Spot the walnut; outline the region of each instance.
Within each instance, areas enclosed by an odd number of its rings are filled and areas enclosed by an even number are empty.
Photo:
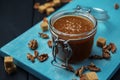
[[[37,40],[33,40],[35,39],[31,40],[28,44],[29,48],[33,50],[37,49],[38,45],[38,44]]]

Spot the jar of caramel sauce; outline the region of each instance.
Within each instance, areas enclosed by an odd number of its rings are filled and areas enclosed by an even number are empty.
[[[86,12],[71,10],[65,10],[67,11],[62,11],[57,13],[52,16],[49,23],[50,27],[50,29],[52,36],[53,44],[57,39],[57,44],[55,49],[56,49],[54,53],[56,54],[57,58],[58,58],[63,61],[66,61],[66,58],[69,57],[68,62],[71,63],[76,63],[82,61],[87,58],[88,58],[91,52],[94,39],[94,37],[96,33],[96,28],[97,22],[96,20],[90,13]],[[69,49],[66,49],[68,50],[67,52],[65,47],[64,41],[65,43],[66,41],[69,46]]]

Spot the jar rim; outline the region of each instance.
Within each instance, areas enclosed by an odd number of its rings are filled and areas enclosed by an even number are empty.
[[[49,23],[50,27],[50,30],[54,32],[55,33],[62,35],[72,37],[76,37],[78,36],[89,35],[87,36],[91,35],[89,36],[93,35],[94,32],[95,34],[97,27],[96,29],[97,23],[97,21],[94,16],[93,17],[90,13],[86,12],[83,12],[79,10],[64,10],[60,11],[56,13],[53,15],[52,16],[50,19]],[[52,19],[53,21],[55,17],[56,17],[58,18],[56,18],[54,22],[58,19],[65,16],[80,16],[81,15],[83,17],[85,17],[89,19],[93,24],[94,25],[92,30],[88,32],[84,32],[79,34],[70,34],[62,32],[56,29],[55,28],[53,25]],[[61,16],[59,17],[58,17],[57,16]],[[71,13],[71,14],[70,15],[70,13]]]

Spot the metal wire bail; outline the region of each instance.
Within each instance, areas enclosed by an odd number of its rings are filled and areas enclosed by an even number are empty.
[[[52,53],[53,57],[53,61],[52,59],[51,64],[57,67],[61,68],[68,69],[68,66],[69,62],[68,62],[72,54],[72,50],[68,42],[69,42],[69,40],[65,41],[66,40],[59,39],[57,38],[53,43]],[[57,49],[58,42],[63,42],[64,46],[65,58],[65,63],[61,63],[63,62],[60,63],[58,60],[57,62],[56,55],[57,54],[55,50]],[[66,66],[61,66],[64,65]]]

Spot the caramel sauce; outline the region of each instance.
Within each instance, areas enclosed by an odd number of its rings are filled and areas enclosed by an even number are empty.
[[[75,16],[66,16],[62,17],[56,20],[54,24],[54,27],[59,31],[64,32],[62,33],[73,34],[80,34],[86,32],[88,32],[92,30],[94,25],[93,24],[91,21],[86,18]]]
[[[73,16],[64,16],[59,18],[54,22],[53,26],[55,29],[61,32],[68,34],[81,34],[86,32],[90,32],[94,27],[94,25],[92,21],[88,19],[83,17]],[[84,39],[79,39],[82,37],[80,36],[74,37],[75,40],[69,41],[69,44],[72,50],[72,55],[69,61],[70,63],[74,63],[79,62],[89,57],[89,56],[91,52],[94,39],[94,34],[89,37]],[[59,59],[65,60],[65,54],[63,49],[62,51],[62,49],[58,47],[58,58],[61,58]],[[58,35],[60,39],[67,40],[71,39],[72,37],[67,36],[60,34],[59,35],[57,34]],[[61,45],[62,48],[64,48],[64,47],[63,43],[58,44]],[[53,34],[53,42],[55,38],[55,37]],[[84,35],[83,37],[85,37]]]

